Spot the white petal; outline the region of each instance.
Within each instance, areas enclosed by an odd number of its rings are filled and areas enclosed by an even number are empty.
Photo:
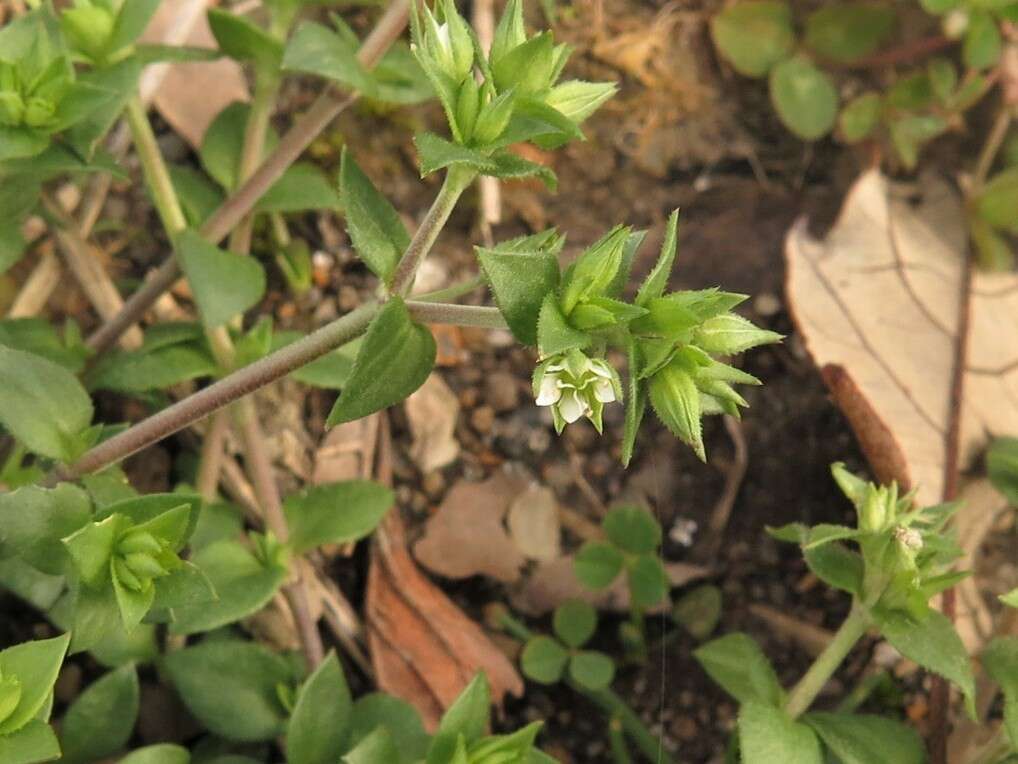
[[[600,377],[608,379],[611,379],[613,375],[608,365],[604,361],[596,360],[592,360],[589,365],[588,370]]]
[[[568,391],[562,398],[558,405],[558,409],[566,423],[573,423],[583,416],[587,408],[586,404],[581,399],[575,391]]]
[[[614,387],[610,380],[599,380],[594,389],[595,396],[597,400],[603,403],[607,403],[614,402],[616,399]]]
[[[550,375],[546,374],[542,380],[538,396],[536,400],[536,405],[541,406],[549,406],[555,404],[561,397],[561,390],[554,375]]]

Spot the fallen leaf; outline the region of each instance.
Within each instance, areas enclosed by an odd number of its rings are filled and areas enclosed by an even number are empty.
[[[774,608],[760,604],[750,604],[748,609],[751,613],[765,622],[777,634],[786,640],[797,644],[807,651],[810,655],[816,657],[828,646],[834,636],[832,632],[810,623],[791,616]]]
[[[379,419],[376,414],[339,425],[330,430],[314,456],[314,465],[311,482],[316,485],[354,479],[366,479],[371,477],[378,432]]]
[[[528,488],[529,481],[523,471],[505,468],[496,472],[484,482],[461,481],[453,486],[435,513],[427,522],[424,535],[414,546],[415,557],[430,571],[449,578],[462,578],[482,574],[510,584],[518,579],[525,561],[523,555],[507,534],[503,521],[511,502]]]
[[[957,541],[964,553],[955,566],[960,570],[977,570],[976,560],[986,536],[992,531],[1000,514],[1008,509],[1008,502],[985,478],[966,484],[960,498],[963,503],[963,510],[957,513],[954,525],[957,535]],[[987,582],[973,574],[956,585],[955,626],[963,642],[971,654],[977,653],[994,635],[994,621],[981,590]]]
[[[553,492],[546,487],[533,483],[513,500],[508,513],[508,529],[513,542],[517,548],[525,557],[535,560],[553,560],[561,555],[561,534],[558,503]]]
[[[249,101],[249,91],[243,70],[238,63],[227,57],[215,61],[160,64],[149,67],[143,86],[143,98],[149,94],[145,91],[152,88],[154,105],[166,121],[194,148],[199,146],[207,128],[218,113],[233,101]],[[163,0],[142,37],[142,41],[216,48],[216,43],[207,22],[206,10],[215,3],[208,0]]]
[[[624,576],[619,576],[608,589],[594,591],[586,587],[576,578],[573,565],[574,555],[567,555],[557,559],[540,564],[510,596],[513,608],[529,615],[536,616],[547,614],[567,600],[580,599],[600,610],[619,612],[629,612],[629,592]],[[670,587],[680,587],[711,575],[711,569],[699,565],[665,562],[665,568]],[[658,613],[667,609],[670,605],[666,602],[647,612]]]
[[[460,446],[455,437],[455,429],[461,407],[456,396],[438,373],[432,373],[421,387],[406,399],[404,406],[412,436],[410,455],[423,473],[427,473],[450,464],[459,456]]]
[[[436,586],[423,575],[406,552],[403,526],[397,512],[391,512],[379,529],[369,571],[366,599],[366,623],[372,663],[379,688],[414,705],[421,715],[427,730],[434,732],[443,713],[478,671],[484,671],[490,684],[493,701],[500,706],[506,693],[522,696],[523,682],[508,658],[498,649],[475,622],[471,620]]]
[[[811,237],[802,219],[791,229],[786,241],[788,301],[798,330],[836,400],[848,418],[879,480],[894,479],[917,490],[920,504],[941,502],[947,487],[946,471],[969,467],[992,435],[1018,432],[1018,275],[973,272],[968,290],[967,241],[963,204],[957,192],[941,179],[930,177],[917,186],[893,185],[875,169],[861,176],[850,190],[837,223],[822,242]],[[962,363],[961,397],[956,396],[955,369]],[[957,440],[952,437],[952,416],[960,416]],[[953,445],[958,446],[959,464],[949,465]],[[959,318],[966,295],[969,303],[967,321]]]

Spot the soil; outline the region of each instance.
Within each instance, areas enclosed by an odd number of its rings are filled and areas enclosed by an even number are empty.
[[[707,421],[705,437],[710,463],[703,464],[649,415],[641,433],[634,463],[624,472],[618,461],[622,407],[608,407],[603,438],[585,424],[572,425],[562,438],[544,436],[551,429],[525,395],[534,360],[531,353],[465,330],[450,340],[462,344],[466,358],[441,370],[463,407],[456,433],[464,453],[438,475],[420,475],[408,455],[410,438],[401,410],[393,410],[397,491],[414,535],[449,487],[462,477],[481,478],[506,461],[520,462],[554,490],[560,502],[597,520],[602,506],[633,497],[646,501],[668,531],[678,521],[696,523],[691,547],[667,539],[663,552],[669,561],[708,562],[724,600],[716,635],[742,629],[759,641],[785,685],[797,680],[811,657],[787,632],[776,632],[749,609],[764,604],[816,627],[835,629],[849,607],[847,597],[817,585],[794,548],[771,540],[764,528],[791,522],[850,522],[850,508],[829,476],[834,460],[862,472],[866,468],[844,418],[834,406],[794,332],[783,300],[783,236],[795,218],[805,213],[821,227],[831,219],[844,188],[865,159],[827,141],[808,148],[777,125],[761,84],[732,76],[716,64],[703,22],[716,3],[687,0],[668,4],[607,1],[600,35],[593,5],[564,10],[559,32],[581,51],[569,71],[576,76],[622,79],[620,96],[587,124],[588,141],[536,158],[552,163],[561,189],[554,196],[529,183],[504,185],[503,223],[496,227],[496,239],[556,226],[569,236],[565,256],[570,257],[616,222],[650,230],[633,269],[644,274],[655,260],[666,218],[675,207],[682,208],[675,289],[714,286],[751,295],[742,311],[759,325],[787,334],[784,344],[748,353],[744,367],[765,383],[744,393],[751,404],[740,427],[749,459],[717,556],[705,561],[692,553],[707,526],[732,464],[733,443],[719,420]],[[736,704],[709,680],[690,655],[698,642],[666,620],[654,618],[650,626],[653,648],[645,665],[623,666],[615,688],[685,762],[720,761],[735,720]],[[341,144],[350,144],[360,164],[411,222],[423,213],[435,192],[434,182],[418,180],[410,136],[415,128],[439,125],[439,111],[427,107],[382,114],[362,106],[345,116],[311,148],[316,161],[331,170],[337,168]],[[318,215],[295,221],[293,231],[333,258],[335,268],[308,294],[296,300],[277,276],[260,312],[273,312],[279,325],[307,329],[369,298],[374,283],[356,261],[334,215]],[[609,762],[604,718],[575,693],[528,684],[525,697],[508,701],[499,727],[507,729],[537,718],[547,721],[541,744],[563,762]],[[120,214],[118,229],[130,232],[126,250],[117,259],[138,275],[151,265],[154,252],[165,252],[147,201],[121,183],[113,200]],[[454,215],[437,248],[442,274],[449,283],[475,272],[470,246],[477,242],[475,201],[469,196]],[[131,476],[151,490],[168,488],[172,463],[190,447],[180,438],[129,463]],[[470,613],[479,617],[484,604],[505,597],[499,585],[475,580],[442,585]],[[0,642],[6,644],[30,634],[38,617],[4,598]],[[854,684],[869,663],[869,650],[860,650],[820,698],[828,706]],[[302,409],[308,434],[320,440],[332,393],[310,392]],[[366,555],[357,554],[339,578],[356,603],[363,586]],[[55,316],[72,315],[88,326],[91,319],[81,297],[62,289]],[[99,410],[110,419],[140,417],[142,406],[105,396]],[[306,105],[315,87],[310,81],[287,87],[282,114]],[[616,40],[643,39],[650,52],[640,60],[622,59]],[[596,644],[618,655],[614,617],[603,618]],[[575,478],[574,463],[599,499],[594,503]],[[515,383],[519,404],[506,407],[505,401]],[[908,694],[888,701],[903,709]],[[500,372],[501,387],[488,383]],[[109,243],[117,231],[99,236]]]

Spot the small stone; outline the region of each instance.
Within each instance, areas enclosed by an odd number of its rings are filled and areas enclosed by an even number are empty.
[[[433,499],[440,498],[445,489],[446,483],[445,478],[442,472],[438,470],[434,470],[425,475],[422,484],[423,489],[428,496]]]
[[[474,410],[471,415],[471,423],[473,427],[478,433],[485,434],[491,431],[493,425],[495,420],[495,411],[489,406],[485,405]]]
[[[516,408],[519,402],[519,389],[516,378],[507,372],[496,372],[487,377],[485,384],[485,396],[488,403],[498,413],[510,411]]]
[[[478,404],[480,397],[479,389],[473,387],[469,387],[461,390],[458,397],[462,407],[466,409],[474,408]]]

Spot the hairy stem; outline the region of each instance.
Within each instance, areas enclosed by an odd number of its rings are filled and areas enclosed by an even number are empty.
[[[834,673],[848,654],[869,628],[870,620],[865,610],[859,604],[853,604],[852,609],[828,645],[814,661],[808,670],[790,691],[784,708],[791,718],[796,718],[809,708],[823,687]]]
[[[426,323],[439,324],[448,324],[493,329],[506,329],[507,325],[500,311],[493,307],[488,307],[412,301],[407,301],[407,307],[413,317],[419,321]]]
[[[229,425],[229,419],[225,411],[219,411],[209,419],[208,428],[203,437],[199,459],[199,464],[196,482],[196,488],[199,494],[206,503],[211,503],[215,501],[222,468],[224,453],[223,449]]]
[[[418,268],[427,256],[464,190],[470,185],[476,175],[474,171],[454,164],[449,168],[439,192],[396,267],[391,286],[391,292],[402,296],[409,294],[415,280]]]

